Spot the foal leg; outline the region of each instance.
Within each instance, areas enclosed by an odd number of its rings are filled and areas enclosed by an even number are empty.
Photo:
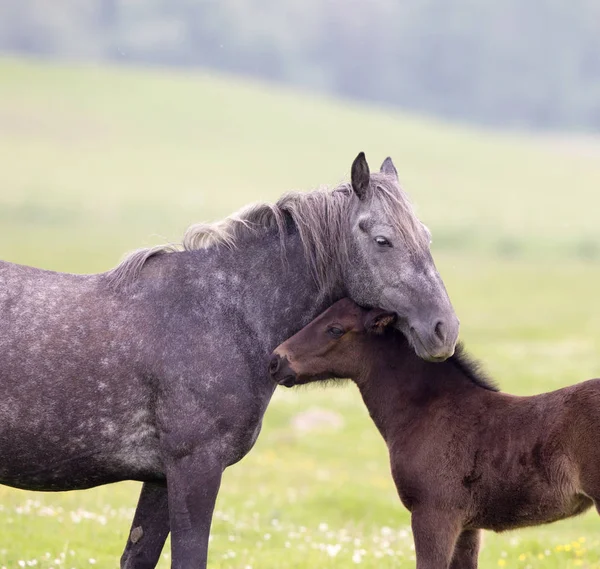
[[[144,483],[140,495],[127,543],[120,562],[120,569],[154,569],[158,563],[164,544],[169,532],[169,522],[168,495],[166,485],[160,484]]]
[[[415,546],[417,569],[449,569],[456,544],[462,529],[460,519],[455,513],[441,512],[437,510],[429,509],[425,510],[414,510],[411,521]]]
[[[480,541],[480,530],[465,530],[460,534],[455,547],[454,553],[450,567],[450,569],[477,569],[478,563],[478,557]]]

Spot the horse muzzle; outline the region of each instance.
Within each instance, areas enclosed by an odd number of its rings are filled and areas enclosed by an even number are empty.
[[[445,360],[452,356],[454,352],[458,337],[459,327],[459,322],[457,317],[447,322],[440,320],[435,321],[430,327],[419,327],[411,326],[407,335],[418,356],[427,361],[434,362],[440,362]]]

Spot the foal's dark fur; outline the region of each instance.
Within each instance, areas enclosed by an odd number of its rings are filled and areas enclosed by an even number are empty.
[[[600,380],[596,379],[552,392],[530,397],[522,397],[501,393],[468,359],[460,349],[445,363],[428,363],[415,357],[401,333],[384,329],[395,317],[378,309],[366,311],[347,299],[342,299],[277,349],[271,362],[272,376],[281,384],[288,386],[334,377],[348,377],[356,382],[372,418],[388,445],[393,476],[402,502],[411,511],[418,569],[471,569],[477,566],[480,528],[498,531],[552,522],[582,513],[593,505],[600,506]]]

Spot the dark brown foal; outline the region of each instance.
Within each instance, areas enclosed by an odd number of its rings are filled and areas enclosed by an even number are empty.
[[[600,502],[600,380],[592,380],[556,391],[530,397],[520,397],[498,392],[461,350],[444,363],[428,363],[415,356],[406,339],[390,326],[395,316],[377,309],[368,312],[347,299],[342,299],[275,350],[269,369],[275,381],[290,386],[331,378],[350,378],[357,384],[371,416],[389,448],[392,472],[401,500],[411,513],[418,569],[469,569],[477,567],[480,529],[499,531],[552,522],[579,514]]]

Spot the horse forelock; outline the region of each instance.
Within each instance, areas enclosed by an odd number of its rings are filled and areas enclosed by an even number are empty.
[[[425,249],[429,249],[429,242],[427,236],[427,232],[423,230],[423,225],[416,215],[413,206],[405,192],[398,186],[398,182],[392,177],[381,173],[371,175],[377,190],[371,195],[380,201],[388,223],[397,229],[404,240],[404,244],[411,253],[418,254]]]
[[[323,188],[307,192],[290,192],[285,194],[274,204],[264,203],[252,204],[217,222],[194,224],[188,228],[180,245],[169,244],[135,251],[127,256],[120,264],[108,273],[110,283],[117,287],[125,286],[135,280],[148,260],[156,255],[178,251],[190,251],[220,246],[235,248],[264,230],[276,229],[283,247],[286,231],[286,223],[289,218],[298,232],[308,262],[319,286],[324,289],[340,279],[348,257],[348,227],[354,196],[350,184],[343,184],[332,190]],[[427,244],[421,223],[416,216],[410,202],[395,180],[380,173],[371,175],[373,191],[368,199],[371,203],[378,202],[389,224],[397,228],[409,249],[417,254]]]

